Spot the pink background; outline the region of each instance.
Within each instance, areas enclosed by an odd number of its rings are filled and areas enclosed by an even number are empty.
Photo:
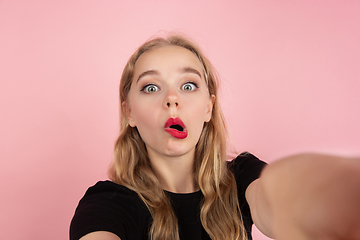
[[[148,38],[163,31],[177,30],[185,33],[198,42],[217,69],[222,79],[221,100],[227,118],[233,145],[237,151],[249,151],[269,162],[286,155],[304,151],[313,151],[347,155],[360,155],[360,24],[360,1],[269,1],[265,0],[245,1],[175,1],[67,0],[48,1],[42,0],[0,0],[0,190],[0,239],[67,239],[69,223],[77,203],[87,188],[98,180],[106,179],[107,166],[112,159],[113,145],[118,133],[118,87],[121,71],[131,53]],[[268,239],[255,230],[255,240]]]

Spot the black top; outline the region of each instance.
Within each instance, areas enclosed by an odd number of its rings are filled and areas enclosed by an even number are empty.
[[[146,206],[135,192],[123,186],[110,181],[100,181],[88,189],[84,196],[80,201],[70,225],[70,240],[77,240],[88,233],[96,231],[109,231],[119,236],[121,240],[148,240],[148,232],[152,220],[151,215]],[[200,211],[200,205],[203,195],[201,191],[185,194],[166,192],[172,203],[173,208],[178,220],[180,239],[192,240],[210,239],[208,235],[201,224],[199,215]],[[248,234],[249,239],[251,239],[251,228],[253,223],[248,205],[245,198],[245,190],[250,183],[259,177],[261,171],[266,164],[254,156],[248,153],[243,153],[227,164],[234,174],[237,183],[238,191],[238,197],[245,228]]]

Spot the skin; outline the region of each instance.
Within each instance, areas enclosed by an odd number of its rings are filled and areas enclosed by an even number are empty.
[[[296,240],[310,240],[314,239],[331,240],[360,240],[360,158],[341,157],[319,154],[300,154],[281,159],[268,165],[264,170],[260,178],[249,185],[246,191],[246,198],[249,203],[254,223],[262,232],[270,237],[281,240],[291,239]]]
[[[95,231],[97,232],[92,232],[80,238],[80,240],[120,240],[120,238],[116,235],[110,232],[104,231]]]

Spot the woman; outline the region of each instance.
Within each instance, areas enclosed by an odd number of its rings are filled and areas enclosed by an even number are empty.
[[[331,157],[312,155],[302,155],[279,161],[266,169],[260,179],[256,180],[266,164],[247,152],[240,155],[229,164],[226,160],[226,132],[217,96],[217,79],[210,63],[196,46],[184,37],[172,36],[166,39],[158,38],[148,41],[133,54],[125,67],[120,81],[121,123],[121,133],[116,143],[114,164],[110,169],[110,181],[100,182],[90,188],[80,202],[73,219],[70,230],[70,239],[94,240],[99,239],[230,239],[251,239],[251,226],[254,222],[264,234],[273,237],[306,239],[308,232],[312,231],[313,226],[297,229],[297,221],[289,220],[302,214],[287,213],[295,206],[289,204],[288,200],[301,204],[292,193],[303,187],[298,178],[292,179],[287,170],[301,169],[297,165],[305,166],[302,173],[309,173],[307,161],[326,162],[332,161]],[[286,188],[283,183],[284,178],[298,189]],[[280,227],[286,225],[289,230],[283,231]],[[344,159],[335,158],[334,163],[339,162]],[[356,238],[359,231],[353,231]],[[306,199],[312,203],[316,201]]]

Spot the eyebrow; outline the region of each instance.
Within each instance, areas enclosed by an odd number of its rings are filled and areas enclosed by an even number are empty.
[[[148,70],[140,74],[137,80],[137,82],[142,78],[148,75],[160,75],[160,73],[156,70]]]
[[[192,73],[197,75],[201,78],[202,78],[201,73],[197,70],[193,68],[189,67],[183,67],[185,68],[181,68],[180,71],[182,73]]]
[[[193,68],[189,67],[183,67],[185,68],[180,68],[180,73],[192,73],[197,75],[201,78],[202,78],[201,73],[197,70]],[[146,76],[151,75],[160,75],[160,72],[156,70],[148,70],[140,74],[137,80],[138,83],[140,79]]]

